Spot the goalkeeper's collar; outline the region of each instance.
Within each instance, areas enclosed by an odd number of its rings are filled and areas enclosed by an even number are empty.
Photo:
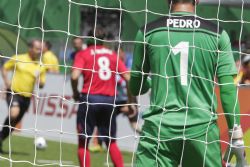
[[[192,12],[191,12],[177,11],[173,11],[175,12],[171,12],[170,15],[182,15],[189,16],[193,16],[196,14]]]

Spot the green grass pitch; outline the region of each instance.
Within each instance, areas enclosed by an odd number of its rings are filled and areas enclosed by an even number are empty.
[[[9,152],[9,138],[4,142],[4,146],[3,148],[5,152],[4,154],[0,154],[0,167],[31,167],[35,166],[32,163],[36,162],[39,166],[54,167],[58,167],[60,162],[60,158],[61,156],[61,161],[63,165],[68,166],[79,166],[77,155],[77,145],[73,144],[63,143],[61,145],[61,152],[60,149],[60,143],[52,141],[47,141],[48,147],[44,150],[37,150],[36,157],[35,156],[34,139],[30,138],[17,136],[13,135],[11,138],[11,155]],[[107,167],[106,161],[107,153],[108,152],[104,151],[100,153],[91,153],[91,166],[96,167]],[[126,152],[122,152],[125,165],[127,166],[131,166],[132,158],[132,153]],[[111,160],[109,159],[110,166],[113,166]],[[10,159],[13,161],[11,165]]]
[[[36,157],[35,159],[34,139],[30,138],[17,136],[13,135],[11,138],[11,147],[12,149],[11,154],[8,152],[9,148],[9,138],[4,143],[3,149],[7,152],[4,154],[0,154],[0,167],[33,167],[34,162],[36,162],[37,166],[55,167],[59,166],[60,158],[61,156],[61,161],[64,166],[78,166],[77,151],[77,145],[73,144],[63,143],[61,145],[61,152],[60,149],[60,143],[52,141],[47,141],[48,147],[44,150],[37,150]],[[107,153],[108,152],[104,151],[100,153],[91,153],[91,167],[107,167],[106,160]],[[245,135],[245,145],[247,146],[246,151],[247,159],[249,165],[250,161],[250,147],[249,149],[250,143],[250,129]],[[125,166],[131,166],[132,158],[132,153],[128,152],[122,152],[124,160]],[[111,160],[109,159],[110,166],[113,166]],[[10,161],[11,158],[12,164]],[[235,159],[232,160],[235,162]]]

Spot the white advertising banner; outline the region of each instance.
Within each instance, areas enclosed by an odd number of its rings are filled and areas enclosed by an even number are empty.
[[[70,80],[69,76],[59,75],[49,74],[47,77],[46,83],[44,88],[34,92],[35,95],[33,97],[28,111],[25,115],[22,121],[20,134],[26,136],[34,137],[35,135],[39,136],[43,136],[47,139],[58,141],[62,141],[66,142],[77,143],[76,124],[76,115],[78,107],[72,98],[72,94]],[[121,149],[131,151],[135,150],[138,137],[136,137],[135,132],[131,128],[127,118],[121,114],[117,118],[117,123],[118,127],[117,132],[118,143]],[[8,108],[7,104],[5,100],[5,95],[2,91],[4,90],[4,86],[1,77],[0,80],[0,128],[8,114]],[[148,95],[144,95],[146,96],[141,96],[140,100],[142,105],[148,104]],[[141,111],[145,110],[145,106],[140,108]]]

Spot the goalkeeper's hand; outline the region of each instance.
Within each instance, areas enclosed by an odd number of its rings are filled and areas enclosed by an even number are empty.
[[[229,163],[234,155],[235,155],[236,159],[236,166],[234,167],[246,167],[247,165],[247,164],[245,156],[245,151],[243,137],[243,133],[241,127],[242,126],[234,126],[234,128],[233,129],[229,131],[229,135],[231,142],[231,143],[228,147],[224,156],[223,161]]]

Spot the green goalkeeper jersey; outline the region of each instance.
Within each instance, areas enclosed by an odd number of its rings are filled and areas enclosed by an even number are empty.
[[[155,135],[159,135],[163,137],[177,137],[183,134],[187,137],[192,137],[200,135],[206,132],[207,126],[215,122],[217,118],[216,110],[217,108],[217,99],[214,91],[216,83],[216,78],[226,75],[233,75],[237,74],[232,52],[230,40],[227,33],[216,24],[204,19],[197,17],[190,13],[177,12],[170,15],[159,19],[142,27],[139,31],[136,38],[134,52],[134,58],[131,77],[141,77],[145,81],[150,74],[152,81],[150,103],[150,109],[144,113],[143,117],[145,120],[145,126],[152,129],[155,133]]]

